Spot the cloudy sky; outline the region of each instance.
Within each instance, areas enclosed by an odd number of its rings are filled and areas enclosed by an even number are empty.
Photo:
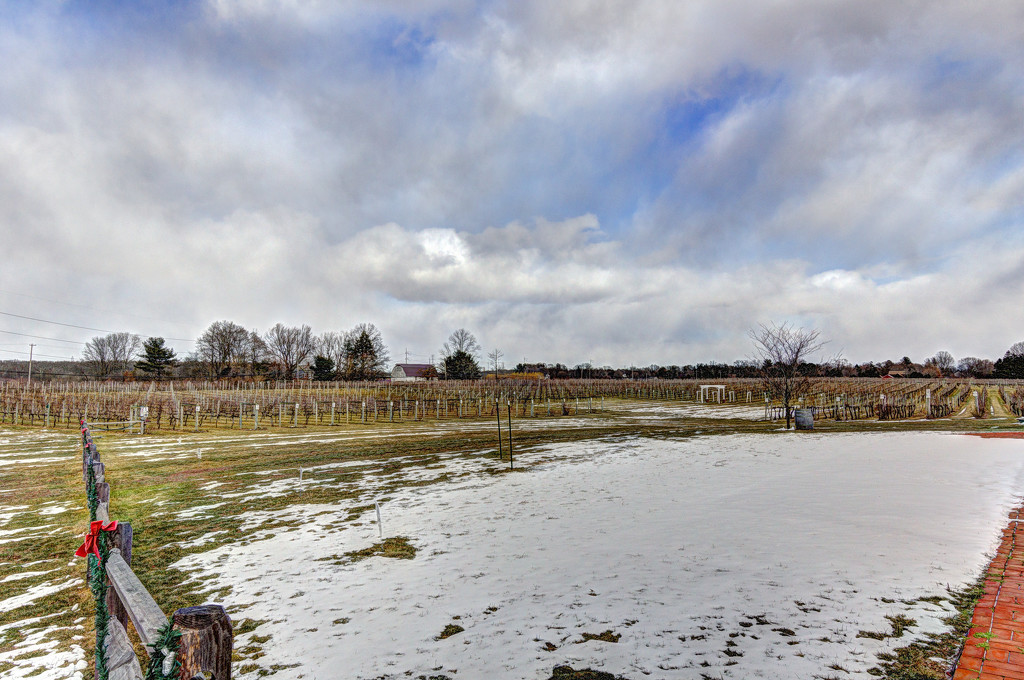
[[[938,351],[995,358],[1024,336],[1024,6],[1019,0],[784,0],[539,1],[399,0],[223,0],[125,3],[0,1],[0,358],[17,358],[35,341],[37,355],[71,356],[97,332],[72,326],[164,336],[183,355],[210,322],[224,318],[254,329],[308,322],[316,333],[375,322],[395,357],[428,360],[456,327],[472,330],[486,349],[502,348],[509,364],[520,360],[625,365],[733,361],[751,354],[748,328],[771,321],[818,328],[849,361],[928,357]]]

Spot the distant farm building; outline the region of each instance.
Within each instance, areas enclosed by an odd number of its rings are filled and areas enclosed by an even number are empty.
[[[391,378],[393,382],[404,382],[425,381],[436,376],[435,368],[430,364],[396,364],[391,373]]]

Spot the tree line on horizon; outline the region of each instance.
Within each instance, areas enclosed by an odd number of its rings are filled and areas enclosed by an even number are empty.
[[[340,380],[360,381],[382,379],[390,375],[390,354],[379,329],[373,323],[359,323],[348,331],[314,334],[309,325],[287,326],[279,322],[263,334],[227,320],[213,322],[196,340],[194,351],[180,358],[161,336],[142,340],[139,335],[123,332],[94,337],[86,344],[80,361],[36,361],[36,376],[139,379],[210,379],[231,378]],[[902,359],[855,364],[839,359],[821,363],[801,360],[795,371],[806,377],[854,377],[875,378],[890,375],[912,378],[954,377],[1024,379],[1024,341],[1015,343],[996,361],[968,356],[957,361],[949,352],[941,351],[918,364],[905,355]],[[614,367],[581,363],[571,367],[562,363],[520,362],[511,371],[518,375],[541,375],[554,379],[699,379],[762,378],[772,361],[762,356],[761,360],[741,359],[730,364],[711,361],[693,364]],[[482,348],[472,333],[461,327],[452,333],[439,351],[439,361],[424,372],[427,378],[468,380],[482,377],[485,366],[494,376],[507,373],[500,361],[504,355],[498,348],[487,354],[486,365],[481,356]],[[26,362],[22,360],[0,361],[0,377],[24,376]]]

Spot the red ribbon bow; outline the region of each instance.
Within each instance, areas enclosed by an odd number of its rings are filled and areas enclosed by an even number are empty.
[[[98,560],[100,557],[98,540],[101,531],[115,531],[118,523],[116,520],[110,522],[105,525],[101,520],[91,522],[90,529],[86,535],[84,544],[75,552],[75,556],[84,557],[91,553],[96,555]]]

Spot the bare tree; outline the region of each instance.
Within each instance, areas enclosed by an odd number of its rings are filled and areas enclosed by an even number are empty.
[[[464,328],[459,328],[452,333],[444,344],[440,352],[442,359],[453,355],[458,352],[462,352],[476,359],[481,351],[481,347],[473,334]]]
[[[246,363],[250,338],[250,332],[240,325],[225,320],[212,323],[196,340],[195,358],[207,366],[211,377],[220,377],[230,374],[234,363]]]
[[[315,352],[319,355],[329,359],[333,361],[335,367],[343,367],[345,358],[345,334],[333,331],[328,331],[321,334],[315,338],[316,347]]]
[[[945,376],[951,375],[955,367],[955,361],[953,356],[947,351],[938,351],[936,355],[924,361],[926,366],[932,366],[939,371],[940,375]]]
[[[1020,341],[1015,343],[1008,349],[1007,354],[1014,356],[1024,356],[1024,341]]]
[[[288,327],[278,323],[265,334],[263,338],[269,353],[280,365],[285,377],[290,378],[294,376],[296,368],[309,358],[314,351],[315,345],[310,326],[306,325],[299,327]]]
[[[760,366],[761,379],[765,390],[773,398],[782,401],[786,418],[786,428],[790,428],[791,418],[791,404],[810,389],[810,378],[800,372],[800,367],[810,355],[822,348],[825,343],[819,339],[820,331],[800,328],[794,329],[791,324],[784,323],[780,325],[772,324],[768,326],[760,323],[758,329],[750,331],[749,335],[754,344],[754,352]]]
[[[107,375],[112,369],[113,361],[105,337],[93,337],[85,346],[83,353],[83,359],[92,365],[97,376],[101,377]]]
[[[496,379],[498,378],[499,362],[503,358],[504,354],[500,349],[495,348],[492,352],[489,352],[487,356],[490,361],[493,368],[494,374]]]
[[[128,371],[131,367],[133,358],[141,348],[141,341],[138,335],[126,332],[110,333],[105,336],[92,338],[85,346],[83,353],[83,358],[94,365],[98,377],[104,377],[116,371]]]
[[[957,363],[957,371],[961,376],[968,377],[985,378],[990,377],[994,369],[994,364],[991,360],[974,357],[964,357]]]
[[[249,334],[244,346],[244,356],[243,361],[250,376],[255,376],[266,371],[266,362],[269,356],[269,350],[261,335],[255,330],[251,330]]]

